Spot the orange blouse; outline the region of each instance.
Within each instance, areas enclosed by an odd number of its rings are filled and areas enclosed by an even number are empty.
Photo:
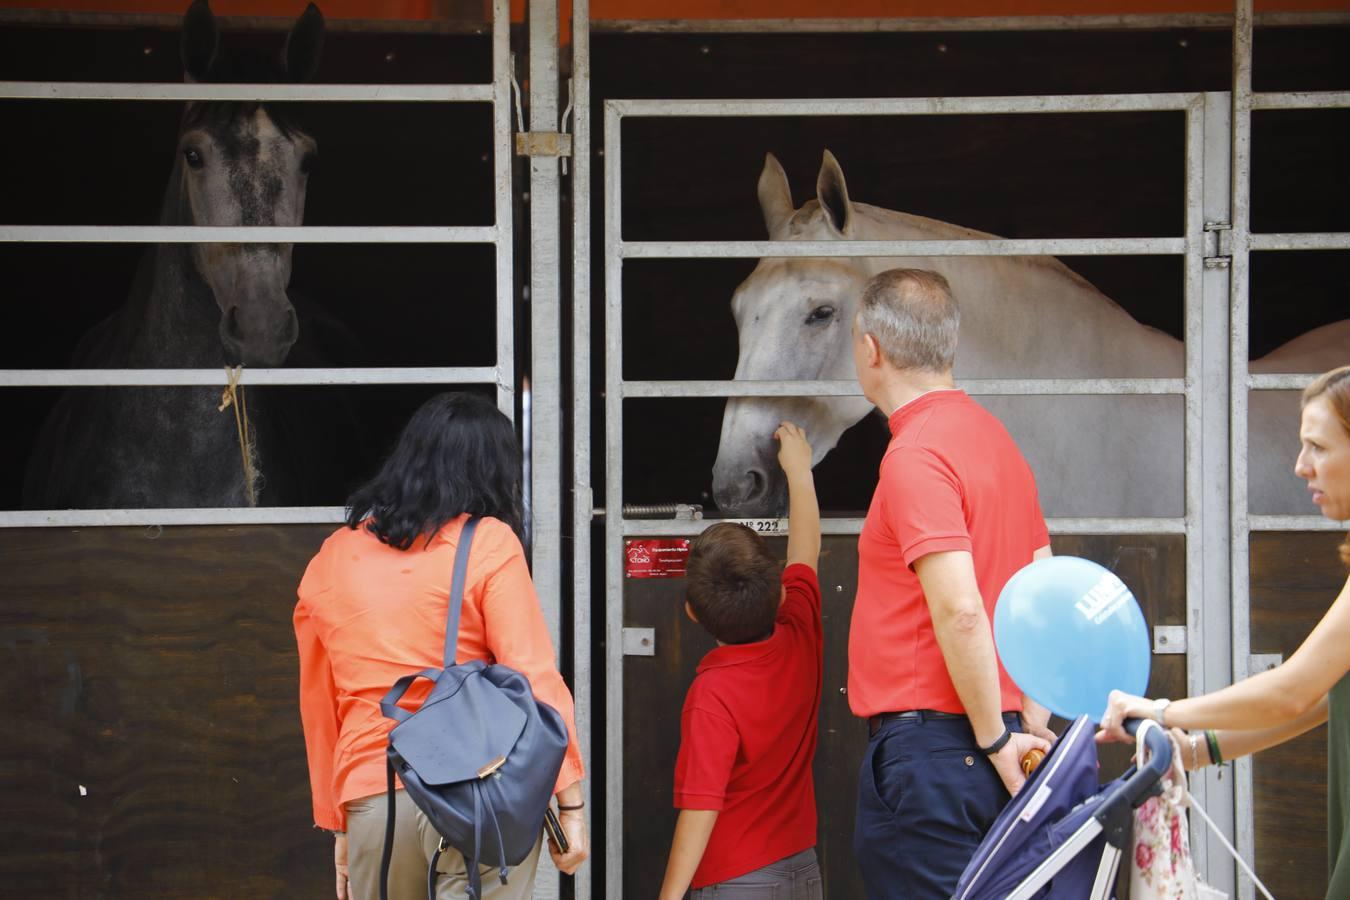
[[[383,716],[378,704],[399,677],[426,668],[442,668],[450,579],[459,538],[466,514],[444,525],[427,546],[421,539],[407,552],[392,548],[364,529],[341,528],[328,537],[302,577],[294,619],[300,662],[300,708],[307,750],[315,823],[322,828],[345,830],[345,802],[385,792],[387,735],[396,722]],[[585,773],[578,748],[572,696],[557,669],[554,650],[519,540],[505,523],[485,517],[475,533],[468,566],[457,644],[457,662],[480,660],[502,663],[526,675],[536,698],[554,707],[563,717],[571,738],[556,786],[559,791],[581,779]],[[415,710],[431,689],[431,682],[421,678],[412,684],[401,705]]]

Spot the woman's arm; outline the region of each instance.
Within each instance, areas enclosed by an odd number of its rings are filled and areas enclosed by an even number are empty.
[[[1282,665],[1212,693],[1175,701],[1165,710],[1165,725],[1188,729],[1217,728],[1234,731],[1264,732],[1301,721],[1350,669],[1350,582],[1349,578],[1330,609],[1295,653]],[[1151,718],[1155,715],[1152,701],[1114,691],[1109,700],[1100,737],[1128,741],[1121,724],[1126,717]]]
[[[306,748],[311,789],[314,821],[318,827],[341,832],[345,827],[345,814],[333,793],[333,763],[339,728],[337,709],[337,690],[328,655],[303,601],[296,608],[293,619],[299,658],[300,711]]]
[[[1328,702],[1326,695],[1302,715],[1288,722],[1265,729],[1216,731],[1215,735],[1223,761],[1231,760],[1267,749],[1299,736],[1325,723],[1328,716]],[[1189,736],[1174,731],[1180,744],[1183,764],[1189,770],[1213,764],[1206,736],[1198,731]],[[1195,739],[1195,755],[1191,753],[1189,741],[1192,735]]]

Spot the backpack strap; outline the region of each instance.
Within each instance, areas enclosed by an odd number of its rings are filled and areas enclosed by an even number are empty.
[[[388,799],[387,818],[384,843],[381,862],[380,881],[380,900],[388,900],[388,875],[391,862],[395,829],[395,795],[394,772],[392,761],[386,757],[387,779],[387,793]]]
[[[474,533],[481,517],[472,515],[463,526],[459,539],[455,560],[448,604],[447,621],[444,654],[444,666],[448,668],[456,665],[456,651],[460,617],[468,561]]]

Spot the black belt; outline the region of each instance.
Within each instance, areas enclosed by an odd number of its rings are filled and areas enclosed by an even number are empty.
[[[921,722],[925,720],[954,719],[966,719],[967,715],[931,710],[909,710],[905,711],[883,713],[869,717],[869,735],[875,735],[885,722],[893,720],[912,720]]]

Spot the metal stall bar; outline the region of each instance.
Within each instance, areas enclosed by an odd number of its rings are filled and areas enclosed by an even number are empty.
[[[592,696],[592,578],[591,563],[593,512],[590,441],[591,427],[591,196],[590,37],[589,0],[573,0],[572,38],[573,132],[572,179],[570,187],[572,207],[572,399],[572,577],[572,655],[578,743],[594,777]],[[594,893],[592,865],[583,865],[575,875],[575,896],[581,900],[590,900]],[[593,776],[583,780],[583,802],[593,811]],[[590,822],[594,833],[596,820],[592,812]]]
[[[494,102],[493,86],[489,84],[413,85],[248,84],[64,82],[0,82],[0,99],[25,100],[43,100],[218,101],[332,102]]]
[[[1046,522],[1050,533],[1056,535],[1085,534],[1186,534],[1187,521],[1184,517],[1098,518],[1047,517]],[[629,519],[623,521],[623,536],[692,536],[698,534],[711,522],[699,519]],[[822,533],[832,535],[859,535],[865,519],[856,517],[822,517],[821,522]],[[718,519],[714,521],[739,522],[762,534],[786,534],[788,519]]]
[[[167,243],[250,242],[375,244],[384,243],[492,243],[496,252],[496,359],[493,367],[248,369],[240,383],[260,385],[415,384],[489,384],[495,386],[498,408],[514,417],[514,369],[510,87],[509,0],[493,0],[493,81],[489,84],[427,85],[371,85],[181,84],[46,82],[0,82],[0,99],[23,100],[235,101],[493,103],[495,215],[491,226],[382,227],[312,226],[293,227],[43,226],[0,225],[0,242],[93,243]],[[342,521],[340,507],[297,507],[291,508],[85,510],[0,511],[0,527],[209,524],[280,524]],[[225,385],[225,379],[217,369],[75,370],[50,369],[0,370],[0,387]],[[553,533],[546,539],[556,548],[561,536]]]
[[[1250,537],[1248,517],[1248,430],[1249,264],[1251,129],[1252,0],[1235,0],[1231,105],[1231,223],[1229,384],[1230,404],[1230,551],[1232,682],[1240,681],[1249,675],[1250,633]],[[1238,814],[1235,818],[1235,845],[1242,858],[1252,859],[1254,844],[1252,805],[1254,797],[1250,757],[1234,761],[1233,798]],[[1237,897],[1248,900],[1254,896],[1253,885],[1244,873],[1236,875]]]
[[[410,244],[489,243],[496,242],[501,233],[496,226],[164,226],[74,226],[0,225],[0,242],[23,243],[280,243],[307,244],[370,244],[391,243]]]
[[[831,380],[811,381],[724,380],[652,381],[624,381],[622,388],[624,398],[683,397],[862,396],[856,381]],[[1180,378],[1104,378],[1079,380],[1065,379],[962,379],[958,384],[967,393],[973,395],[1018,395],[1185,394],[1185,380]]]
[[[496,383],[498,375],[496,367],[410,367],[406,368],[268,368],[244,369],[238,382],[242,385],[286,385]],[[220,369],[128,369],[38,370],[0,369],[0,387],[129,386],[224,386],[225,380]]]
[[[1155,93],[1149,94],[926,98],[855,98],[759,100],[606,100],[606,107],[612,106],[618,116],[691,117],[729,117],[852,116],[1004,114],[1187,111],[1199,95],[1192,93]]]
[[[1203,544],[1198,533],[1202,522],[1200,368],[1203,359],[1198,335],[1215,327],[1202,319],[1204,126],[1204,97],[1201,93],[1104,97],[981,98],[890,100],[754,101],[607,101],[605,110],[606,434],[606,570],[607,783],[606,872],[611,894],[622,889],[623,746],[622,557],[615,550],[627,534],[693,534],[701,530],[703,522],[627,519],[621,514],[623,457],[622,411],[625,397],[800,395],[846,396],[857,393],[855,385],[838,382],[625,381],[622,372],[622,271],[625,258],[749,257],[1085,254],[1096,253],[1185,255],[1186,373],[1184,379],[1099,379],[1077,387],[1070,380],[1000,379],[969,384],[975,393],[1177,393],[1186,396],[1186,512],[1183,518],[1127,519],[1049,519],[1051,533],[1181,533],[1187,536],[1187,588],[1193,592],[1202,581]],[[1036,240],[837,242],[629,242],[622,240],[621,127],[623,116],[854,115],[901,115],[1140,111],[1183,111],[1186,115],[1186,234],[1182,237],[1096,241]],[[826,519],[821,523],[824,533],[855,534],[862,528],[860,519]],[[783,527],[780,520],[753,523],[765,531]]]
[[[1341,250],[1350,249],[1350,233],[1276,233],[1250,234],[1248,248],[1253,251]]]
[[[934,256],[1075,255],[1141,255],[1182,254],[1186,247],[1184,238],[1117,238],[1112,239],[1004,239],[908,241],[826,241],[622,242],[620,248],[624,259],[693,258],[745,258],[802,256],[819,257]],[[791,250],[785,250],[784,243],[791,243]]]
[[[1350,91],[1328,91],[1318,92],[1251,93],[1251,110],[1350,108]]]

